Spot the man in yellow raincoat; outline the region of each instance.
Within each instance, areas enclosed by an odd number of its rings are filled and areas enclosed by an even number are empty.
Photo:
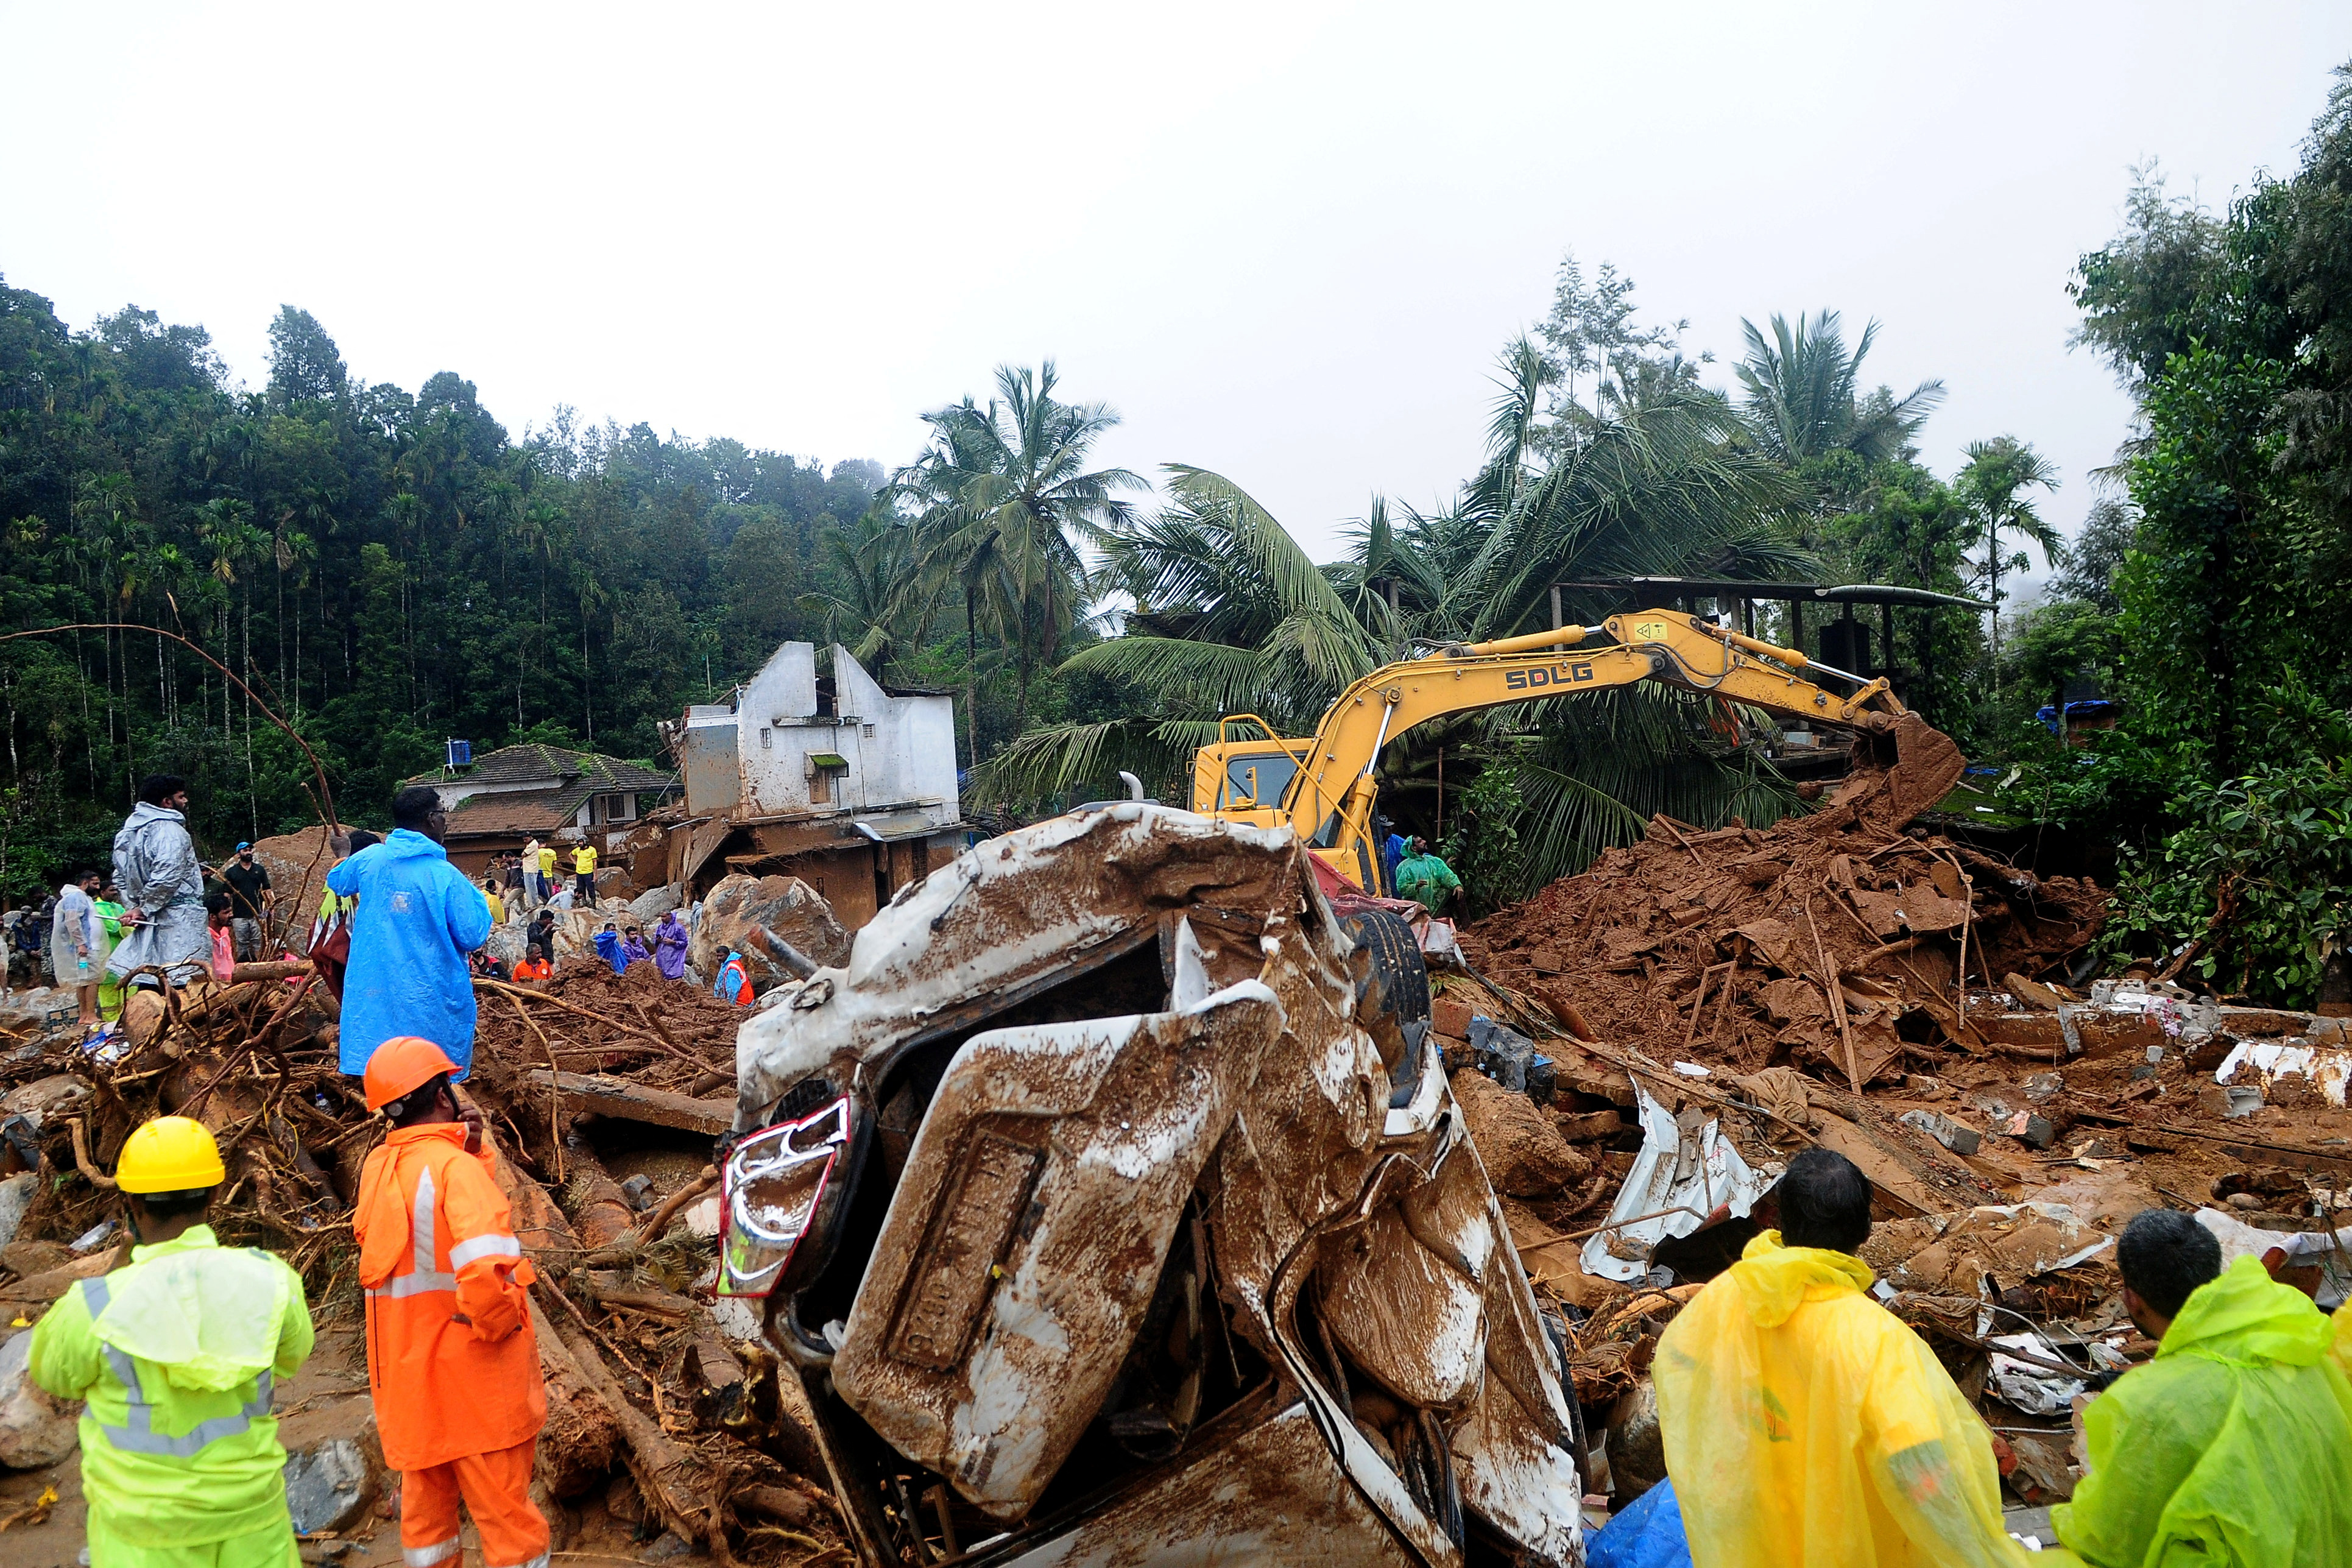
[[[33,1380],[57,1398],[88,1401],[79,1424],[90,1568],[300,1568],[283,1483],[284,1453],[271,1410],[274,1380],[293,1375],[310,1356],[315,1338],[299,1277],[266,1251],[220,1247],[204,1216],[225,1170],[212,1134],[189,1118],[163,1117],[139,1127],[125,1143],[116,1171],[136,1245],[130,1264],[66,1292],[35,1328],[27,1369]]]
[[[2185,1213],[2154,1208],[2134,1216],[2117,1244],[2126,1308],[2142,1331],[2159,1342],[2155,1361],[2126,1373],[2084,1412],[2089,1471],[2069,1503],[2053,1509],[2052,1522],[2062,1544],[2091,1568],[2142,1568],[2143,1564],[2198,1564],[2219,1568],[2327,1568],[2352,1563],[2352,1385],[2330,1353],[2336,1328],[2298,1289],[2272,1280],[2256,1257],[2241,1257],[2224,1272],[2217,1239]]]
[[[2004,1529],[1991,1435],[1922,1340],[1865,1293],[1874,1275],[1853,1254],[1869,1236],[1870,1186],[1845,1157],[1816,1148],[1797,1155],[1777,1189],[1782,1228],[1756,1237],[1737,1264],[1694,1297],[1660,1340],[1653,1369],[1662,1437],[1695,1568],[2005,1568],[2035,1561]]]

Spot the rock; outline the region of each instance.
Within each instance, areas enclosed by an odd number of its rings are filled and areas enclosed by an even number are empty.
[[[763,994],[784,981],[799,977],[783,945],[818,966],[836,966],[847,963],[852,939],[821,895],[797,878],[776,876],[755,879],[739,874],[723,879],[709,893],[692,929],[688,960],[702,974],[717,974],[717,948],[723,943],[742,953],[755,992]]]
[[[17,1469],[40,1468],[59,1462],[77,1449],[80,1403],[58,1401],[31,1381],[26,1373],[32,1333],[29,1330],[16,1333],[0,1347],[0,1465]]]
[[[1950,1152],[1965,1156],[1976,1153],[1981,1143],[1981,1135],[1977,1131],[1943,1115],[1923,1110],[1912,1110],[1897,1118],[1902,1122],[1918,1129]]]
[[[73,1114],[76,1107],[91,1094],[90,1083],[77,1074],[59,1073],[39,1079],[11,1090],[0,1098],[0,1113],[22,1115],[37,1129],[41,1128],[54,1116]]]
[[[1481,1071],[1505,1088],[1528,1096],[1538,1104],[1549,1104],[1554,1094],[1557,1073],[1549,1058],[1538,1054],[1533,1040],[1482,1016],[1470,1019],[1469,1035],[1473,1061]]]
[[[490,957],[501,962],[510,974],[513,966],[523,959],[526,944],[526,928],[509,923],[493,926],[484,945]]]
[[[1454,1094],[1474,1143],[1496,1191],[1516,1197],[1549,1197],[1591,1173],[1591,1160],[1570,1144],[1552,1123],[1526,1096],[1511,1091],[1471,1068],[1452,1076]]]
[[[2056,1135],[2053,1125],[2042,1117],[2021,1110],[2003,1121],[1996,1131],[2018,1139],[2031,1148],[2044,1150],[2052,1146]]]
[[[60,1268],[71,1261],[73,1254],[62,1242],[44,1239],[15,1241],[0,1247],[0,1267],[22,1279],[37,1276]]]
[[[628,910],[630,916],[641,923],[648,926],[666,912],[678,909],[682,902],[677,883],[663,885],[639,895],[629,903]]]
[[[4,1249],[13,1241],[26,1212],[37,1194],[39,1179],[35,1172],[25,1172],[0,1181],[0,1249]]]
[[[297,1534],[310,1535],[325,1531],[343,1531],[359,1521],[377,1499],[382,1477],[381,1465],[369,1444],[347,1436],[330,1439],[289,1455],[283,1471],[289,1510]]]

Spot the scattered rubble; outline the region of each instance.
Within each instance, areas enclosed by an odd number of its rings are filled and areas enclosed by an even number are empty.
[[[1534,1096],[1508,1113],[1486,1103],[1503,1072],[1486,1033],[1503,1020],[1555,1064],[1554,1128],[1591,1160],[1591,1178],[1508,1185],[1512,1235],[1543,1299],[1559,1304],[1570,1342],[1570,1378],[1604,1461],[1590,1467],[1621,1509],[1657,1477],[1643,1458],[1655,1439],[1643,1400],[1649,1352],[1683,1301],[1774,1218],[1770,1184],[1790,1153],[1815,1142],[1852,1157],[1873,1184],[1880,1220],[1865,1250],[1884,1300],[1926,1337],[2005,1440],[2010,1489],[2031,1505],[2063,1500],[2079,1474],[2078,1409],[2116,1371],[2153,1352],[2124,1317],[2112,1242],[2132,1213],[2157,1205],[2195,1212],[2231,1254],[2252,1253],[2332,1308],[2352,1289],[2352,1126],[2342,1110],[2352,1051],[2346,1020],[2232,1005],[2141,973],[2088,984],[2080,954],[2099,931],[2105,895],[2090,882],[2037,878],[1911,824],[1957,777],[1960,759],[1944,738],[1906,718],[1893,761],[1864,765],[1808,817],[1706,832],[1658,816],[1644,838],[1461,933],[1469,973],[1440,977],[1432,1018],[1475,1140],[1516,1152]]]
[[[1884,1301],[1925,1337],[2007,1444],[2009,1488],[2026,1504],[2063,1499],[2079,1473],[2079,1410],[2116,1370],[2152,1351],[2122,1314],[2112,1239],[2140,1207],[2168,1204],[2332,1305],[2352,1289],[2352,1041],[2346,1020],[2232,1005],[2144,973],[2083,984],[2105,897],[2090,883],[2033,877],[1912,824],[1959,765],[1946,740],[1914,721],[1808,817],[1706,832],[1657,817],[1645,838],[1460,934],[1460,958],[1427,975],[1329,897],[1288,837],[1130,802],[1015,829],[901,890],[854,939],[807,882],[730,875],[696,911],[690,962],[707,978],[721,942],[746,953],[761,1004],[748,1013],[641,964],[618,976],[588,951],[604,920],[648,921],[675,891],[562,915],[551,983],[483,982],[474,1080],[540,1285],[532,1306],[551,1399],[537,1488],[564,1551],[774,1564],[828,1562],[1129,1558],[1215,1529],[1262,1556],[1453,1561],[1470,1534],[1564,1563],[1589,1499],[1625,1506],[1664,1473],[1647,1373],[1660,1331],[1775,1215],[1772,1185],[1793,1153],[1818,1143],[1853,1158],[1874,1186],[1879,1222],[1864,1252]],[[289,1485],[316,1561],[391,1539],[397,1489],[374,1448],[358,1349],[348,1201],[379,1128],[335,1069],[333,1012],[302,963],[272,963],[134,1004],[120,1029],[89,1045],[36,998],[0,1022],[0,1312],[19,1325],[121,1257],[106,1173],[131,1126],[167,1109],[214,1127],[231,1171],[215,1224],[226,1241],[272,1247],[301,1272],[336,1354],[288,1419]],[[71,1529],[72,1415],[22,1381],[23,1328],[0,1347],[0,1462],[42,1488],[0,1497],[27,1528]],[[324,869],[316,831],[260,846],[283,891]]]

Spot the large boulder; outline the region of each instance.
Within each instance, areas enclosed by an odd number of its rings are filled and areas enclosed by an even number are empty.
[[[698,974],[716,975],[718,968],[717,949],[723,944],[742,953],[755,992],[762,993],[800,973],[791,956],[795,952],[817,966],[838,966],[847,963],[852,938],[822,896],[800,879],[780,875],[755,878],[737,873],[721,880],[708,895],[693,925],[688,957]]]
[[[631,919],[648,928],[664,913],[680,908],[681,901],[678,885],[672,883],[663,885],[639,895],[629,903],[628,910]]]
[[[1506,1089],[1470,1067],[1452,1074],[1452,1091],[1472,1141],[1496,1192],[1521,1199],[1552,1197],[1591,1173],[1591,1160],[1567,1142],[1554,1123],[1526,1095]]]
[[[56,1400],[30,1379],[27,1370],[32,1334],[30,1330],[19,1331],[0,1347],[0,1465],[17,1469],[41,1468],[57,1463],[72,1454],[78,1447],[78,1421],[81,1405]]]

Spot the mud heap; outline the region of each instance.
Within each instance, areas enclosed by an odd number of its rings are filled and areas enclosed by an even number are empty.
[[[2153,1205],[2193,1212],[2230,1257],[2253,1255],[2331,1308],[2352,1289],[2352,1156],[2344,1093],[2352,1078],[2352,1020],[2229,1005],[2144,973],[2087,984],[2077,956],[2098,931],[2105,897],[2089,882],[2038,879],[1914,825],[1958,781],[1962,759],[1948,739],[1910,717],[1894,730],[1895,755],[1874,759],[1809,816],[1706,833],[1659,816],[1644,838],[1462,933],[1472,973],[1440,975],[1433,1012],[1465,1120],[1492,1171],[1522,1264],[1566,1319],[1570,1370],[1588,1430],[1608,1436],[1593,1480],[1621,1508],[1664,1474],[1647,1369],[1661,1332],[1773,1215],[1772,1186],[1790,1156],[1817,1144],[1852,1158],[1873,1186],[1877,1225],[1863,1256],[1892,1293],[1889,1307],[1921,1332],[1998,1433],[2007,1497],[2030,1506],[2065,1499],[2082,1474],[2078,1403],[2110,1373],[2153,1353],[2125,1316],[2112,1244],[2132,1215]]]
[[[1997,986],[2012,972],[2032,980],[2060,970],[2098,932],[2105,895],[2092,883],[2067,879],[2039,879],[1939,836],[1906,829],[1958,780],[1964,762],[1950,739],[1908,714],[1895,731],[1895,758],[1859,769],[1817,811],[1761,831],[1739,826],[1706,833],[1659,816],[1642,843],[1608,851],[1592,867],[1465,931],[1464,952],[1484,974],[1544,1003],[1574,1035],[1640,1049],[1658,1060],[1688,1059],[1753,1072],[1774,1064],[1796,1065],[1858,1088],[1903,1077],[1906,1055],[1986,1054],[1990,1044],[1964,1018],[1958,981]]]

